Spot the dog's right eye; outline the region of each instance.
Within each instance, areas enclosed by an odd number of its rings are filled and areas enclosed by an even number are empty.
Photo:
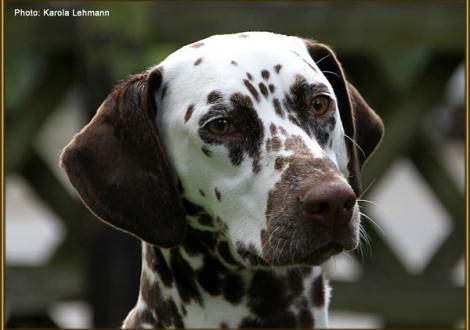
[[[218,135],[229,135],[237,133],[238,131],[235,125],[225,118],[217,118],[207,123],[205,126],[206,129],[213,134]]]
[[[323,95],[318,95],[313,99],[312,103],[312,107],[314,112],[316,116],[322,116],[327,113],[330,109],[330,100],[327,96]]]

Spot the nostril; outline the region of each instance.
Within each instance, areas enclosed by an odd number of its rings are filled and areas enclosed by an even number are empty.
[[[306,208],[306,211],[311,214],[314,215],[318,215],[325,214],[329,213],[331,208],[329,204],[326,202],[320,202],[316,203],[313,203]]]
[[[345,210],[349,210],[353,208],[355,204],[355,199],[351,199],[353,198],[349,199],[344,202],[343,209]]]

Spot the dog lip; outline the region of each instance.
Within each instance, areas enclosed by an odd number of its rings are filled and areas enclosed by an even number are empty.
[[[330,257],[343,251],[346,248],[342,244],[336,241],[332,240],[322,245],[311,252],[307,256],[302,258],[302,262],[305,262],[312,265],[318,265],[326,261]]]
[[[351,251],[355,249],[357,247],[357,243],[353,241],[344,241],[346,242],[342,243],[343,249],[347,251]]]

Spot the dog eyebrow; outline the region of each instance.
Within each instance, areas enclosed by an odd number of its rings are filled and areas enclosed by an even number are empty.
[[[328,94],[330,94],[330,90],[329,89],[325,84],[321,83],[314,85],[312,89],[313,89],[313,95]]]
[[[295,99],[300,99],[306,96],[315,96],[321,94],[329,94],[330,92],[329,88],[323,83],[309,84],[303,76],[297,75],[294,83],[291,87],[291,94]]]

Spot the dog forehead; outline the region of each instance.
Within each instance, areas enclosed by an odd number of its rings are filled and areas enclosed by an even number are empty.
[[[268,106],[263,98],[267,93],[270,104],[272,96],[281,99],[286,95],[290,94],[291,88],[300,75],[309,84],[316,84],[321,83],[329,89],[334,99],[333,88],[307,51],[305,40],[300,38],[264,32],[250,32],[246,33],[213,36],[185,46],[169,55],[160,65],[163,71],[163,78],[166,94],[165,101],[174,116],[183,113],[189,104],[194,105],[194,114],[200,114],[208,108],[200,105],[207,104],[208,95],[215,92],[228,98],[235,93],[241,93],[251,97],[256,109],[264,109]],[[261,105],[258,98],[262,99]]]
[[[185,46],[169,55],[161,64],[164,69],[164,79],[182,85],[190,87],[198,83],[199,91],[202,83],[207,86],[223,83],[220,87],[229,86],[236,86],[240,84],[240,75],[252,77],[258,80],[266,75],[277,76],[283,79],[285,83],[290,83],[296,74],[308,74],[308,80],[318,80],[327,81],[309,54],[304,40],[300,38],[264,32],[248,32],[238,34],[216,35]]]

